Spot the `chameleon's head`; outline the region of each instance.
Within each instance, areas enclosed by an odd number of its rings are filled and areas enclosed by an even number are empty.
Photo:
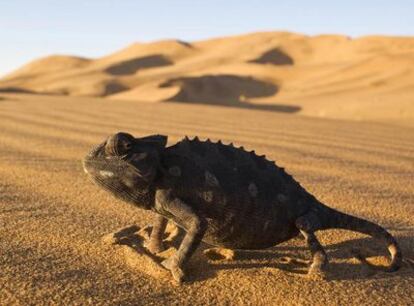
[[[156,176],[159,169],[161,151],[165,148],[167,141],[167,137],[160,135],[154,135],[141,138],[134,138],[131,134],[120,132],[109,137],[102,143],[93,148],[83,160],[83,166],[86,173],[98,184],[118,197],[138,204],[140,196],[149,189]]]

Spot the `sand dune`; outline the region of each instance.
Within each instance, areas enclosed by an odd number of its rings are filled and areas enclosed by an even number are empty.
[[[0,103],[0,260],[0,305],[86,304],[159,305],[177,304],[182,305],[241,305],[249,301],[255,305],[378,305],[387,304],[410,305],[414,299],[414,231],[413,180],[414,132],[412,128],[388,124],[312,118],[275,112],[178,103],[137,103],[96,98],[65,97],[1,93]],[[231,142],[267,155],[299,180],[305,188],[333,207],[380,223],[396,236],[407,260],[400,271],[390,274],[368,269],[352,257],[351,248],[362,248],[376,265],[386,265],[386,248],[380,243],[356,233],[332,230],[317,234],[330,256],[331,267],[327,280],[309,280],[303,274],[307,267],[283,262],[282,257],[288,256],[306,259],[309,255],[303,241],[298,239],[268,250],[244,252],[232,260],[210,260],[199,251],[190,263],[191,281],[178,288],[142,254],[133,252],[130,248],[103,243],[102,237],[135,223],[139,229],[153,220],[153,215],[116,200],[92,184],[83,172],[80,161],[93,145],[118,129],[138,135],[160,133],[169,135],[170,145],[186,135]]]
[[[98,59],[90,59],[67,56],[51,56],[32,62],[0,80],[0,92],[29,92],[59,95],[102,97],[140,102],[157,102],[174,101],[190,103],[208,103],[234,106],[240,104],[246,106],[258,104],[262,107],[277,110],[284,105],[296,110],[298,114],[358,120],[385,120],[406,124],[414,120],[414,38],[370,36],[354,39],[345,36],[335,35],[306,36],[298,34],[282,32],[268,32],[221,38],[189,43],[175,40],[168,40],[150,43],[135,43],[122,50]],[[255,82],[246,82],[251,77]]]

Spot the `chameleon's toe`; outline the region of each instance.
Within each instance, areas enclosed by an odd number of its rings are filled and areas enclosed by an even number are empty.
[[[182,268],[178,265],[176,260],[175,259],[173,255],[172,257],[168,258],[161,262],[161,265],[167,269],[171,272],[173,277],[176,282],[180,284],[184,281],[185,277],[185,274]]]

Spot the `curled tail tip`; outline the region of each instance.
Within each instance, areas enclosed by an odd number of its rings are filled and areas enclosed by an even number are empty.
[[[380,269],[385,272],[389,272],[390,273],[398,271],[401,268],[403,260],[402,253],[397,243],[393,243],[388,246],[388,250],[391,256],[391,263],[387,266],[381,267]],[[380,268],[378,266],[373,264],[367,260],[367,257],[363,255],[360,251],[356,249],[352,249],[351,251],[352,255],[362,263],[372,268],[376,268],[376,269]]]
[[[336,211],[330,214],[336,216],[328,227],[331,228],[340,228],[353,231],[359,232],[370,236],[386,243],[391,260],[390,264],[382,268],[386,272],[394,272],[400,269],[402,265],[403,259],[402,253],[400,248],[396,240],[389,232],[379,225],[369,221],[356,217]],[[354,250],[353,252],[356,258],[362,262],[371,266],[375,266],[368,262],[364,256]]]
[[[389,245],[388,248],[389,251],[391,255],[391,259],[392,259],[390,264],[386,269],[387,272],[394,272],[398,271],[401,267],[403,259],[401,250],[400,249],[397,243],[395,241]]]

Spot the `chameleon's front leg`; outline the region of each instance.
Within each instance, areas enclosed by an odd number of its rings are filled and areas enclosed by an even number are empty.
[[[161,215],[157,215],[154,223],[153,226],[149,239],[144,242],[144,246],[152,253],[155,254],[160,252],[164,250],[163,242],[162,241],[166,226],[168,222],[168,220],[162,216]]]
[[[206,220],[195,213],[192,208],[180,199],[171,195],[170,191],[158,190],[156,196],[156,207],[160,209],[163,213],[168,215],[176,222],[183,227],[186,232],[185,236],[177,252],[172,256],[161,263],[165,268],[171,271],[174,279],[178,282],[183,282],[185,275],[183,269],[185,265],[200,243],[206,230],[207,226]]]

